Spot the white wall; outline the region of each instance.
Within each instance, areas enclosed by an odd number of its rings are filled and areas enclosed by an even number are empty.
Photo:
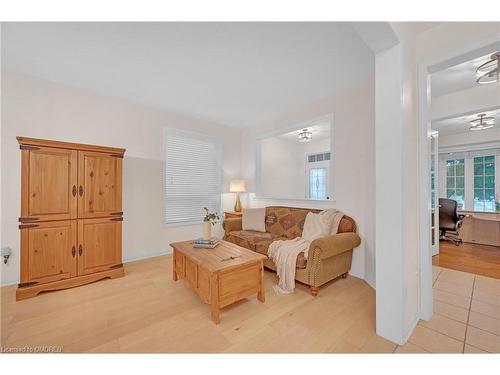
[[[455,147],[459,148],[464,147],[469,147],[472,145],[477,145],[481,148],[481,144],[487,144],[492,142],[496,142],[500,141],[500,128],[492,128],[487,130],[477,131],[471,131],[450,135],[445,136],[439,135],[439,144],[438,146],[441,152],[446,148],[450,148]]]
[[[431,105],[431,117],[434,121],[436,119],[447,118],[473,112],[487,111],[493,107],[497,107],[500,103],[500,85],[478,85],[476,87],[432,98]]]
[[[304,160],[305,154],[302,149],[302,145],[298,142],[294,143],[287,140],[272,137],[260,140],[261,160],[261,186],[260,194],[265,197],[298,198],[305,198]]]
[[[304,153],[307,154],[312,154],[317,153],[326,152],[330,151],[330,138],[324,138],[324,139],[316,141],[314,141],[306,143],[302,143],[304,149]],[[305,157],[304,160],[306,160]]]
[[[240,169],[240,131],[183,115],[161,111],[114,98],[96,95],[80,90],[26,76],[4,72],[2,79],[2,127],[1,131],[2,161],[2,216],[2,246],[13,247],[13,254],[8,265],[0,264],[2,285],[19,281],[19,241],[18,218],[20,214],[20,152],[15,136],[24,136],[127,148],[124,160],[124,172],[123,203],[124,213],[123,234],[123,257],[125,261],[157,255],[170,251],[169,243],[201,235],[201,225],[191,226],[163,227],[162,221],[163,129],[167,127],[183,128],[220,137],[224,143],[224,188],[227,192],[229,179],[238,177]],[[230,208],[234,202],[233,194],[224,194],[225,207]]]
[[[330,139],[326,138],[321,140],[305,143],[281,139],[277,137],[263,138],[260,142],[261,163],[260,168],[260,195],[264,197],[271,197],[293,199],[306,199],[308,195],[306,167],[306,159],[307,155],[316,153],[325,152],[330,150]],[[327,195],[330,196],[330,191],[327,191]]]
[[[249,181],[249,192],[255,192],[256,170],[255,157],[256,139],[259,135],[286,128],[332,114],[333,118],[334,136],[331,141],[332,148],[333,168],[332,178],[333,182],[334,201],[325,203],[303,200],[253,199],[251,193],[245,204],[252,206],[280,205],[317,208],[336,207],[356,220],[363,243],[354,251],[351,274],[363,278],[374,287],[375,276],[375,186],[374,141],[374,78],[372,77],[363,84],[341,93],[293,110],[274,119],[249,129],[243,134],[242,151],[242,177]]]
[[[376,223],[376,254],[377,262],[376,273],[377,301],[376,328],[378,334],[400,344],[404,343],[418,321],[419,315],[419,288],[418,217],[418,141],[416,79],[415,50],[415,37],[411,29],[404,24],[394,24],[393,27],[400,40],[400,44],[376,55]]]
[[[400,100],[402,59],[401,46],[398,45],[376,55],[376,230],[376,289],[376,329],[378,334],[393,341],[402,342],[403,290],[403,258],[401,254],[403,246],[402,212],[402,147],[401,142],[402,134]]]

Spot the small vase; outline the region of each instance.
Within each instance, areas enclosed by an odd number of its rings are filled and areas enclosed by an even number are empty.
[[[203,239],[207,240],[211,238],[211,223],[207,221],[204,221],[203,224]]]

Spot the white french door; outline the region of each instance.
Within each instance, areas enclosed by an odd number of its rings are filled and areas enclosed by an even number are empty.
[[[439,239],[440,235],[439,228],[439,185],[438,164],[439,160],[438,147],[438,132],[436,131],[431,134],[431,159],[430,168],[431,186],[430,191],[431,195],[430,199],[431,219],[431,256],[439,254]]]

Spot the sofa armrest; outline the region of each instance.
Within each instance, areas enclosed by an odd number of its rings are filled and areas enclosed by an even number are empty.
[[[351,232],[346,233],[340,233],[316,239],[310,244],[308,259],[324,259],[329,258],[350,250],[360,245],[361,240],[358,234]]]
[[[241,230],[242,228],[242,218],[228,218],[223,221],[222,225],[226,235],[230,232],[232,231]]]

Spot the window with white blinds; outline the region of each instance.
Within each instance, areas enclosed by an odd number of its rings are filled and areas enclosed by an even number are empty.
[[[165,133],[165,168],[164,201],[165,206],[164,219],[166,224],[178,223],[201,222],[204,216],[204,206],[213,212],[220,212],[222,187],[222,168],[221,164],[222,152],[222,143],[205,135],[174,129],[167,129]]]

